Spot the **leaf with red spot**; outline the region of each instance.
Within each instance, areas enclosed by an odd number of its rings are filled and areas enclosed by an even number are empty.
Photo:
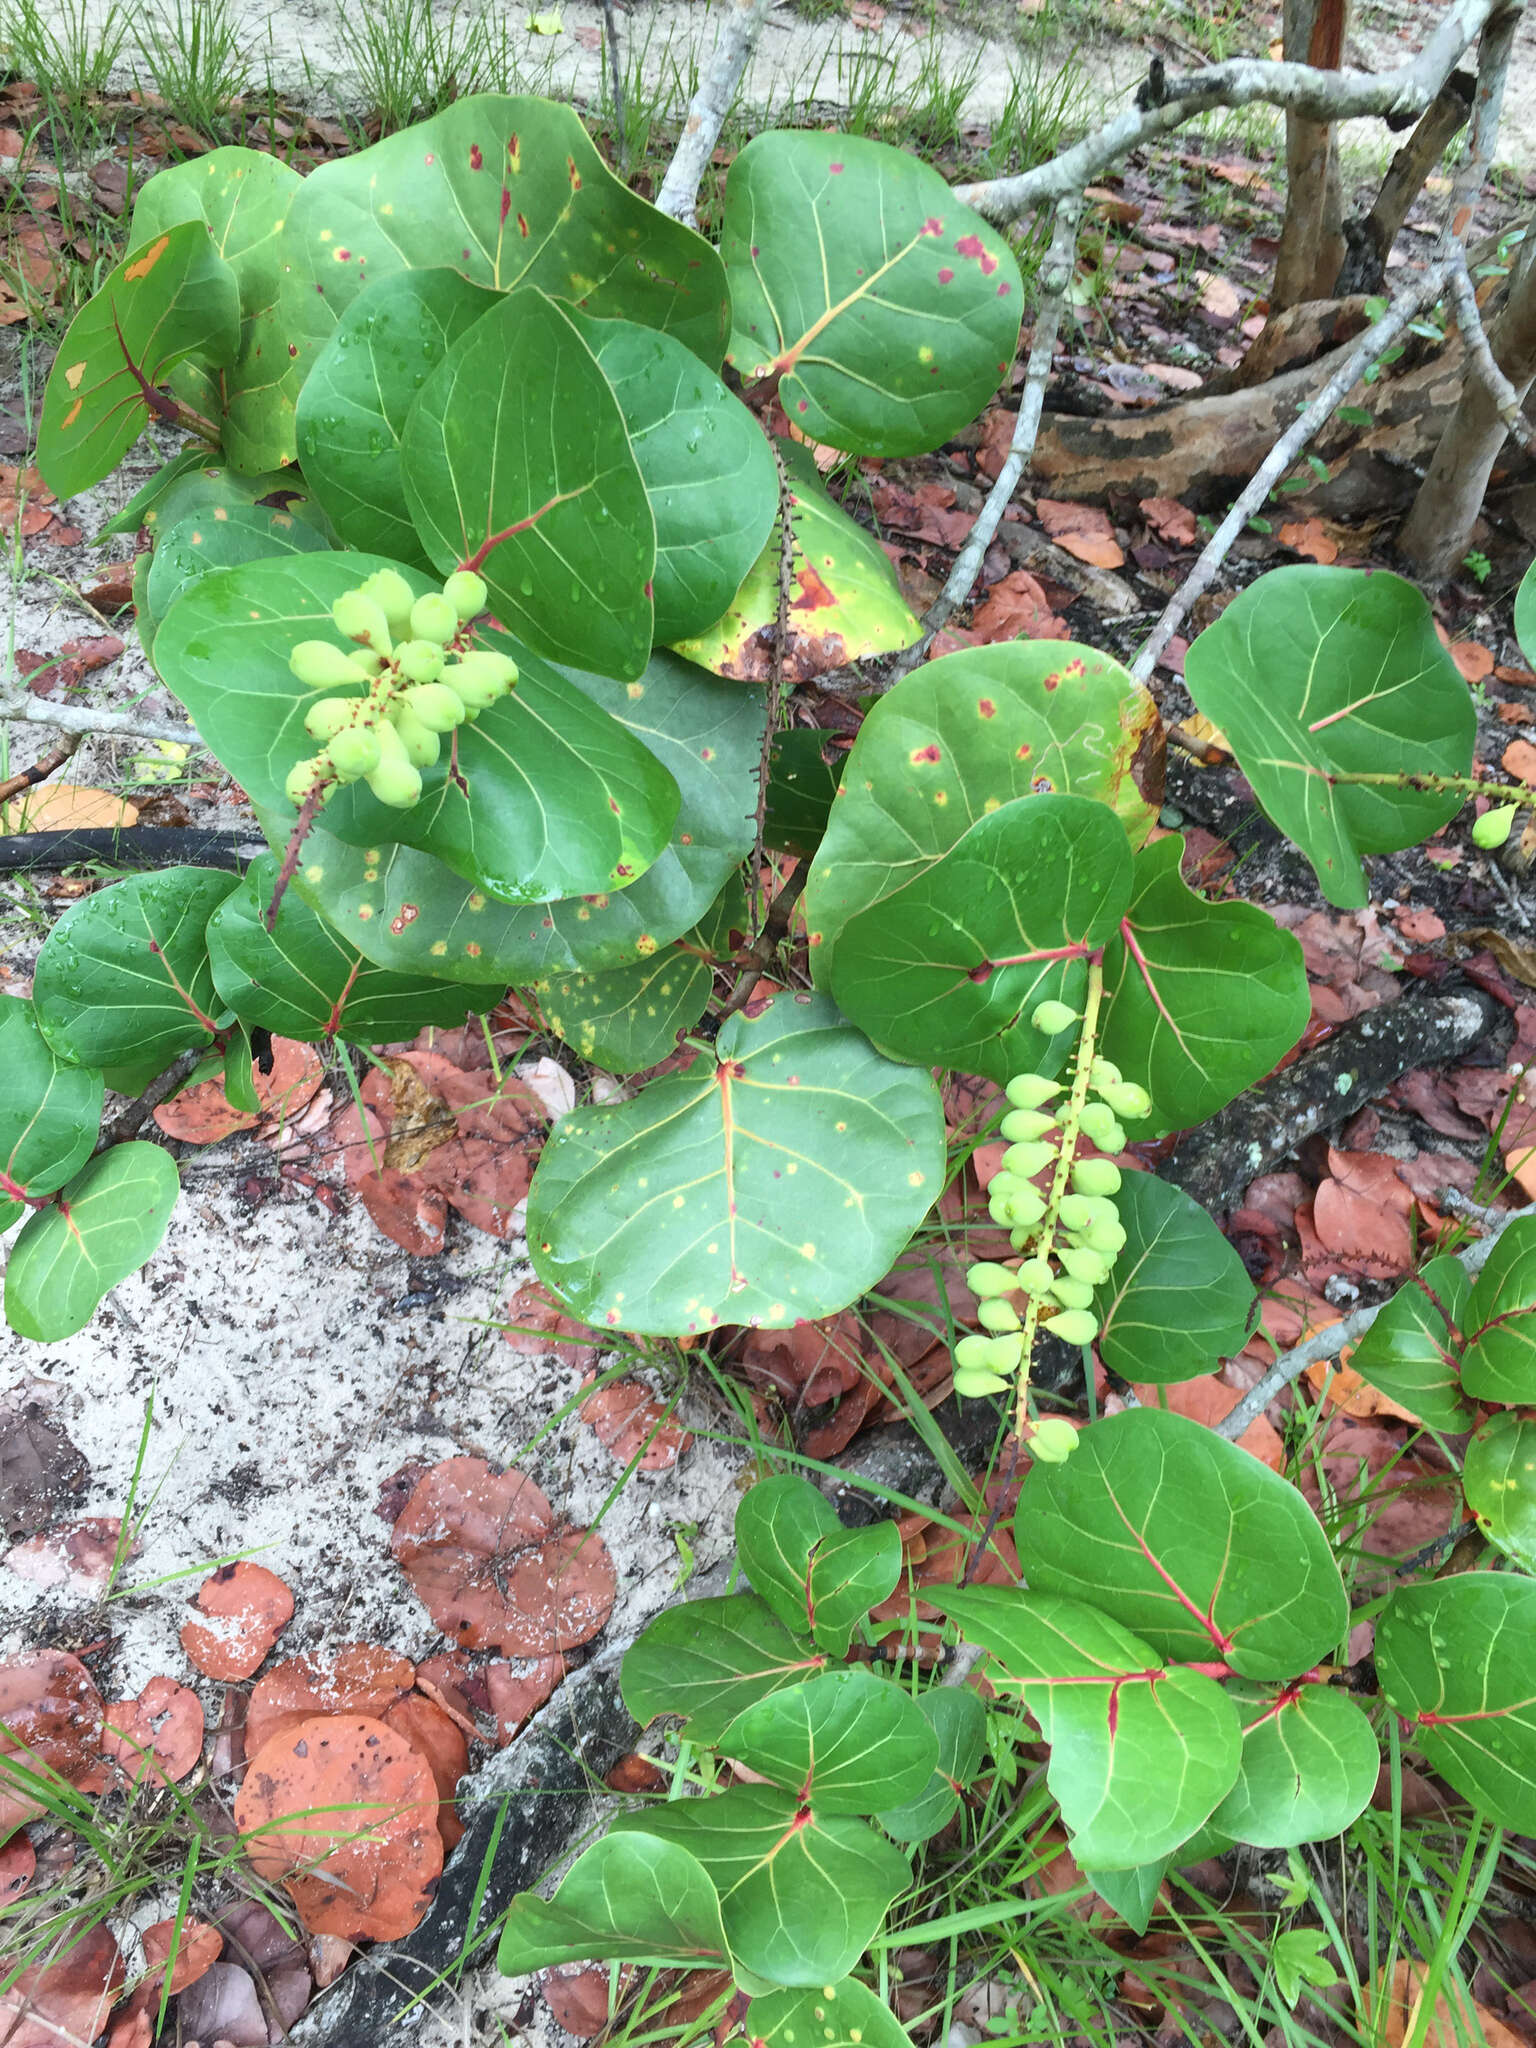
[[[746,381],[775,375],[786,414],[810,439],[862,454],[900,457],[936,448],[970,422],[1012,370],[1024,300],[1018,266],[1004,236],[955,198],[943,176],[909,152],[855,136],[803,131],[761,133],[736,157],[728,176],[721,250],[732,288],[733,329],[730,359]]]
[[[136,1699],[115,1702],[106,1709],[103,1752],[117,1763],[126,1783],[138,1784],[147,1779],[163,1784],[178,1782],[187,1776],[201,1759],[205,1729],[203,1706],[195,1693],[165,1676],[151,1678]]]
[[[182,1646],[190,1660],[206,1677],[235,1684],[253,1675],[294,1613],[293,1595],[285,1583],[265,1567],[242,1561],[219,1568],[200,1587],[191,1615],[181,1630]]]
[[[90,1674],[79,1660],[63,1651],[41,1650],[0,1665],[0,1841],[45,1811],[45,1802],[33,1795],[36,1781],[94,1791],[103,1790],[107,1781],[99,1763],[104,1707]]]
[[[462,1456],[444,1461],[422,1480],[396,1523],[391,1547],[397,1562],[440,1628],[467,1649],[493,1649],[504,1655],[545,1656],[586,1642],[606,1624],[616,1596],[616,1571],[605,1544],[595,1532],[558,1528],[550,1502],[530,1479],[515,1470],[496,1472],[482,1460]]]
[[[1057,1466],[1036,1461],[1024,1482],[1014,1528],[1021,1568],[1030,1589],[1090,1602],[1171,1660],[1225,1663],[1243,1677],[1292,1679],[1337,1648],[1348,1628],[1348,1600],[1323,1528],[1295,1488],[1254,1457],[1183,1417],[1154,1409],[1136,1409],[1081,1430],[1073,1456]]]
[[[828,495],[809,450],[786,441],[777,444],[789,478],[792,567],[783,667],[785,681],[802,682],[851,662],[907,647],[920,637],[920,624],[902,594],[888,557],[878,543]],[[782,553],[780,523],[776,519],[767,543],[715,625],[675,643],[675,651],[715,673],[748,681],[767,682],[773,670],[773,633],[777,624]]]

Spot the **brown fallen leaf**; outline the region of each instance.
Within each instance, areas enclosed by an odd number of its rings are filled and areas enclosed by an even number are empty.
[[[395,1940],[414,1930],[426,1913],[443,1866],[443,1845],[437,1822],[438,1792],[430,1768],[409,1742],[382,1722],[361,1714],[310,1718],[276,1737],[254,1755],[235,1801],[234,1816],[249,1861],[261,1878],[283,1883],[306,1930],[350,1939]]]
[[[1501,757],[1501,764],[1507,772],[1529,786],[1536,786],[1536,745],[1520,738],[1512,742],[1504,751]]]
[[[595,1532],[556,1528],[553,1508],[540,1490],[520,1471],[495,1472],[482,1460],[458,1456],[435,1467],[419,1485],[395,1526],[391,1547],[397,1562],[439,1627],[460,1646],[519,1656],[544,1656],[585,1643],[607,1623],[616,1595],[616,1572],[607,1547]]]
[[[1140,501],[1138,507],[1149,526],[1158,536],[1172,545],[1182,547],[1192,546],[1198,538],[1198,522],[1195,512],[1177,500],[1164,497],[1152,497]]]
[[[121,1520],[117,1517],[90,1517],[58,1527],[15,1546],[4,1559],[6,1566],[31,1583],[47,1588],[61,1588],[78,1597],[95,1597],[109,1584],[121,1545]],[[123,1551],[125,1558],[138,1547],[131,1542]]]
[[[136,1699],[114,1702],[106,1709],[103,1753],[117,1764],[125,1784],[137,1784],[151,1777],[162,1783],[176,1783],[186,1777],[201,1759],[205,1733],[204,1711],[196,1694],[168,1677],[161,1676],[150,1679]]]
[[[992,586],[973,614],[971,644],[994,644],[1020,639],[1063,639],[1069,636],[1066,621],[1054,611],[1039,580],[1028,571],[1016,568]]]
[[[30,1839],[25,1833],[18,1833],[0,1848],[0,1911],[24,1894],[32,1882],[37,1866],[36,1852]]]
[[[411,1692],[391,1705],[382,1716],[386,1724],[407,1740],[430,1767],[438,1795],[437,1820],[446,1857],[457,1845],[465,1831],[455,1805],[458,1783],[469,1771],[469,1751],[465,1734],[445,1709],[418,1692]]]
[[[1207,318],[1222,326],[1230,326],[1237,321],[1242,311],[1243,299],[1235,285],[1223,275],[1197,269],[1194,274],[1195,281],[1200,287],[1200,305]]]
[[[1212,1428],[1227,1418],[1243,1396],[1213,1374],[1198,1379],[1169,1386],[1141,1385],[1133,1389],[1144,1406],[1163,1407]],[[1237,1441],[1238,1445],[1278,1472],[1285,1471],[1286,1453],[1282,1441],[1267,1417],[1260,1413]]]
[[[181,1643],[190,1661],[205,1677],[230,1684],[252,1677],[294,1612],[293,1594],[283,1581],[264,1567],[244,1561],[222,1567],[205,1581],[196,1596],[195,1611],[181,1629]]]
[[[1527,2037],[1508,2025],[1482,2003],[1468,2000],[1448,1987],[1441,1990],[1424,2031],[1417,2035],[1421,2048],[1459,2048],[1470,2041],[1482,2048],[1528,2048]],[[1388,2048],[1400,2048],[1419,2017],[1426,1992],[1426,1972],[1423,1966],[1404,1959],[1393,1966],[1389,1988],[1383,1972],[1377,1981],[1378,1995],[1385,2007],[1385,2041]]]
[[[448,1204],[440,1189],[426,1185],[416,1176],[383,1164],[387,1130],[379,1116],[348,1102],[332,1123],[332,1144],[342,1155],[348,1185],[357,1195],[374,1224],[395,1243],[415,1257],[434,1256],[444,1249]]]
[[[1328,1148],[1329,1176],[1319,1185],[1314,1200],[1312,1224],[1320,1243],[1330,1258],[1332,1271],[1341,1267],[1372,1279],[1400,1278],[1414,1268],[1415,1252],[1411,1222],[1415,1198],[1395,1172],[1395,1162],[1381,1154]]]
[[[590,1365],[598,1350],[607,1340],[588,1325],[567,1317],[541,1282],[533,1281],[518,1289],[509,1302],[501,1335],[514,1351],[538,1357],[553,1356],[566,1365],[584,1369]]]
[[[590,2041],[605,2031],[611,2022],[609,1965],[572,1962],[550,1966],[539,1973],[539,1987],[557,2025],[578,2041]],[[619,1971],[621,1990],[632,1970],[627,1966]],[[854,0],[855,9],[861,0]]]
[[[1453,661],[1465,680],[1474,684],[1487,678],[1494,670],[1494,656],[1491,650],[1479,643],[1469,640],[1458,640],[1451,643],[1449,650]]]
[[[1419,1418],[1366,1381],[1349,1366],[1347,1349],[1336,1362],[1320,1361],[1307,1368],[1305,1378],[1314,1391],[1321,1396],[1327,1409],[1335,1409],[1352,1418],[1365,1419],[1383,1415],[1417,1424]]]
[[[98,1924],[71,1938],[52,1961],[36,1963],[19,1972],[13,1984],[0,1997],[0,2039],[7,2048],[61,2048],[61,2044],[94,2042],[102,2030],[127,1973],[118,1944],[110,1929]]]
[[[517,1665],[499,1660],[486,1665],[484,1674],[491,1710],[497,1721],[497,1744],[505,1748],[538,1708],[545,1704],[563,1678],[567,1669],[564,1657],[553,1655]]]
[[[1280,527],[1277,538],[1281,546],[1321,564],[1331,564],[1337,561],[1339,550],[1338,544],[1329,533],[1321,519],[1314,518],[1303,521],[1285,523]]]
[[[818,1407],[858,1386],[866,1372],[858,1319],[849,1312],[815,1321],[802,1321],[782,1330],[749,1330],[743,1342],[739,1360],[741,1372],[750,1384],[776,1394],[789,1407]]]
[[[154,1110],[154,1121],[165,1134],[187,1144],[211,1144],[238,1131],[255,1127],[264,1115],[291,1120],[298,1117],[319,1088],[325,1070],[315,1047],[285,1038],[273,1037],[271,1073],[263,1073],[259,1065],[252,1063],[251,1078],[261,1110],[250,1114],[231,1106],[221,1074],[179,1092]]]
[[[379,1719],[415,1686],[415,1672],[409,1660],[379,1645],[359,1642],[325,1654],[305,1654],[273,1664],[253,1686],[247,1710],[246,1739],[248,1753],[254,1752],[301,1722],[324,1714],[360,1714]]]
[[[1062,547],[1085,562],[1109,570],[1121,567],[1125,553],[1116,540],[1109,514],[1099,507],[1042,498],[1036,502],[1036,516],[1049,535]]]
[[[224,1937],[217,1929],[195,1918],[162,1920],[144,1929],[141,1937],[147,1966],[153,1978],[153,1991],[157,2000],[167,1988],[170,1996],[177,1996],[206,1973],[224,1950]],[[169,1984],[165,1983],[167,1963],[169,1967]]]
[[[108,1782],[100,1757],[104,1705],[89,1673],[79,1659],[59,1650],[38,1650],[0,1665],[0,1842],[45,1811],[43,1805],[19,1780],[5,1760],[12,1757],[32,1778],[54,1778],[77,1789],[99,1793]]]
[[[138,809],[133,803],[106,790],[82,785],[48,782],[0,807],[0,830],[10,833],[128,827],[138,822]]]

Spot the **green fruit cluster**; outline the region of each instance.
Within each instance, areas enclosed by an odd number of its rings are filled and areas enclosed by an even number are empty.
[[[978,1299],[981,1330],[962,1337],[953,1348],[955,1391],[970,1398],[1001,1391],[1025,1363],[1026,1330],[1040,1324],[1070,1345],[1088,1345],[1097,1337],[1099,1327],[1090,1305],[1127,1238],[1113,1199],[1120,1186],[1121,1172],[1110,1158],[1072,1158],[1064,1186],[1058,1174],[1048,1198],[1033,1183],[1045,1170],[1060,1163],[1063,1147],[1086,1135],[1102,1153],[1119,1152],[1127,1142],[1121,1119],[1137,1120],[1150,1114],[1151,1100],[1138,1084],[1126,1082],[1113,1062],[1094,1056],[1070,1138],[1051,1105],[1064,1085],[1032,1073],[1013,1077],[1006,1089],[1009,1106],[1000,1126],[1008,1147],[988,1190],[990,1214],[1022,1257],[1013,1265],[983,1261],[969,1268],[967,1282]],[[1076,1440],[1070,1429],[1041,1424],[1030,1443],[1036,1457],[1064,1458]],[[1055,1002],[1041,1004],[1032,1019],[1037,1029],[1053,1033],[1069,1028],[1075,1014]]]
[[[423,768],[438,761],[442,736],[507,694],[518,681],[517,664],[504,654],[470,647],[466,629],[487,604],[487,586],[472,570],[455,571],[439,591],[416,597],[400,573],[385,567],[335,601],[332,622],[353,649],[316,639],[299,642],[290,653],[290,670],[305,687],[328,692],[308,709],[304,728],[323,746],[291,769],[284,786],[290,802],[299,807],[318,789],[324,802],[336,787],[362,779],[381,802],[405,810],[420,800]]]

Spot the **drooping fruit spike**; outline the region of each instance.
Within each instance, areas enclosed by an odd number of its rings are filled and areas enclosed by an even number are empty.
[[[306,731],[314,738],[324,741],[330,740],[345,727],[351,724],[363,700],[351,698],[329,697],[318,701],[307,711],[304,722]]]
[[[332,605],[332,618],[337,628],[344,636],[372,649],[376,653],[388,656],[392,649],[392,637],[385,612],[375,599],[358,589],[341,595]]]
[[[458,570],[448,577],[443,586],[443,595],[454,608],[460,623],[467,623],[485,609],[488,601],[488,588],[483,579],[472,570]]]
[[[285,793],[290,803],[300,808],[326,774],[322,757],[318,756],[297,762],[285,778]]]
[[[393,726],[401,741],[407,760],[417,768],[434,765],[440,755],[440,740],[437,732],[428,729],[404,701],[397,700],[391,708]]]
[[[404,692],[402,701],[428,730],[439,733],[449,732],[465,719],[465,705],[456,692],[441,683],[419,683]]]
[[[394,659],[402,675],[412,682],[425,684],[436,681],[442,674],[446,662],[443,646],[430,640],[409,639],[395,645]]]
[[[369,775],[379,766],[382,751],[376,728],[362,725],[352,725],[340,732],[332,739],[329,751],[332,764],[339,778],[346,783]]]
[[[444,646],[455,637],[461,623],[459,614],[451,600],[442,592],[426,593],[413,602],[410,617],[410,630],[413,638],[432,641]]]
[[[328,641],[312,639],[298,642],[289,653],[289,668],[295,678],[308,689],[335,689],[353,686],[368,680],[365,670],[353,656]]]
[[[392,636],[398,637],[407,634],[414,595],[409,584],[399,572],[391,568],[383,568],[370,575],[361,586],[362,592],[380,606],[385,616]]]

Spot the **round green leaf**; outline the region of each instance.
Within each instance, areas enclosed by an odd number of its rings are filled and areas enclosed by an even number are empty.
[[[7,1320],[21,1336],[42,1342],[57,1342],[83,1329],[106,1293],[148,1260],[161,1242],[180,1187],[176,1166],[166,1151],[151,1143],[124,1142],[98,1155],[58,1193],[51,1205],[32,1213],[10,1249],[5,1272],[4,1304]]]
[[[925,1596],[996,1660],[987,1675],[999,1693],[1018,1695],[1051,1746],[1046,1781],[1073,1836],[1073,1852],[1082,1866],[1108,1870],[1140,1867],[1172,1853],[1202,1824],[1237,1780],[1242,1737],[1234,1705],[1212,1679],[1196,1671],[1166,1668],[1152,1647],[1093,1607],[1046,1593],[974,1586],[925,1588]]]
[[[973,420],[1012,368],[1023,308],[1021,276],[1008,243],[986,221],[957,201],[943,176],[909,152],[848,135],[783,131],[761,134],[736,156],[728,175],[722,247],[734,308],[731,359],[746,382],[777,374],[785,414],[811,439],[857,453],[893,457],[933,450]]]
[[[1106,1282],[1096,1290],[1093,1307],[1100,1326],[1098,1350],[1105,1365],[1131,1381],[1161,1384],[1197,1378],[1242,1347],[1248,1333],[1255,1291],[1241,1259],[1205,1211],[1181,1190],[1148,1173],[1126,1173],[1115,1201],[1127,1239]]]
[[[1095,798],[1118,814],[1133,844],[1139,844],[1157,816],[1157,804],[1140,793],[1160,730],[1153,701],[1112,658],[1071,643],[1018,641],[949,655],[918,669],[877,700],[865,718],[845,765],[826,834],[814,860],[804,899],[813,971],[819,987],[830,987],[836,942],[851,917],[911,882],[945,855],[980,818],[1017,798],[1049,792]]]
[[[684,1716],[690,1740],[712,1747],[736,1718],[769,1693],[800,1683],[825,1666],[826,1658],[789,1632],[756,1594],[689,1600],[656,1616],[622,1658],[621,1685],[626,1707],[642,1725],[665,1713]]]
[[[149,396],[181,360],[194,353],[212,365],[230,364],[239,346],[240,304],[235,274],[216,252],[202,221],[189,221],[157,234],[112,270],[69,327],[49,375],[38,432],[36,462],[48,486],[60,500],[75,496],[108,475],[154,416]]]
[[[731,1756],[772,1784],[795,1794],[822,1814],[869,1815],[887,1798],[899,1805],[926,1789],[937,1759],[937,1737],[916,1704],[895,1682],[862,1667],[823,1674],[759,1701],[740,1716],[721,1739]]]
[[[1137,854],[1132,899],[1120,932],[1107,947],[1104,962],[1106,1000],[1099,1049],[1153,1097],[1152,1121],[1136,1126],[1137,1137],[1151,1137],[1199,1123],[1264,1075],[1295,1045],[1310,1019],[1310,997],[1300,945],[1264,909],[1241,902],[1209,902],[1188,888],[1181,877],[1182,835],[1172,834]]]
[[[1435,1771],[1500,1825],[1522,1833],[1536,1832],[1536,1581],[1510,1572],[1476,1571],[1396,1590],[1376,1626],[1375,1659],[1383,1690],[1391,1707],[1411,1723],[1411,1739]]]
[[[1318,1684],[1308,1684],[1267,1694],[1254,1687],[1235,1685],[1228,1690],[1237,1703],[1243,1727],[1242,1765],[1239,1780],[1211,1817],[1209,1825],[1232,1840],[1275,1850],[1328,1839],[1341,1834],[1366,1808],[1375,1789],[1381,1758],[1380,1744],[1367,1716],[1349,1694]]]
[[[1089,955],[1117,931],[1130,898],[1132,859],[1123,828],[1105,805],[1076,796],[1042,795],[1008,803],[980,818],[947,854],[849,920],[839,938],[831,988],[839,1007],[883,1048],[901,1057],[989,1075],[1002,1082],[1022,1071],[1053,1071],[1067,1054],[1075,1034],[1043,1034],[1030,1020],[1040,1002],[1059,999],[1081,1012],[1087,984]]]
[[[782,674],[787,682],[803,682],[844,664],[907,647],[920,637],[920,623],[907,604],[889,560],[876,540],[829,497],[809,450],[787,441],[776,444],[789,484],[792,571]],[[782,564],[781,529],[777,517],[764,549],[715,624],[675,644],[676,651],[713,672],[751,681],[767,681],[773,672]]]
[[[86,1066],[110,1067],[120,1062],[151,1063],[156,1074],[182,1051],[211,1042],[222,1010],[215,993],[205,934],[209,916],[238,883],[234,875],[193,867],[178,867],[122,880],[72,905],[55,924],[38,956],[33,995],[42,1029],[57,1054]]]
[[[1448,1314],[1459,1330],[1466,1327],[1466,1306],[1473,1285],[1459,1259],[1444,1254],[1427,1262],[1420,1275],[1407,1280],[1384,1306],[1349,1355],[1351,1368],[1431,1428],[1453,1436],[1470,1428],[1474,1415],[1462,1396],[1456,1344],[1446,1320]]]
[[[1252,1455],[1175,1413],[1143,1408],[1100,1421],[1080,1433],[1074,1454],[1061,1465],[1034,1463],[1023,1485],[1015,1526],[1021,1567],[1031,1588],[1089,1601],[1173,1661],[1224,1661],[1244,1677],[1292,1678],[1336,1648],[1348,1626],[1348,1598],[1322,1528],[1298,1491]]]
[[[285,892],[274,931],[268,932],[264,916],[275,886],[279,862],[268,854],[253,864],[242,884],[221,903],[208,924],[207,937],[214,983],[220,999],[244,1022],[294,1039],[313,1040],[332,1036],[365,1046],[410,1038],[424,1026],[461,1024],[467,1011],[489,1009],[494,997],[488,988],[476,994],[464,985],[375,968],[292,890]]]
[[[811,1554],[818,1543],[844,1528],[829,1500],[809,1480],[797,1474],[776,1474],[761,1480],[744,1494],[735,1512],[734,1531],[740,1566],[752,1588],[786,1627],[809,1635],[812,1622],[808,1586]]]
[[[846,1978],[839,1983],[806,1990],[784,1990],[753,1998],[750,2020],[751,2041],[767,2048],[852,2048],[910,2048],[910,2037],[885,2002],[854,1978]]]
[[[836,1657],[846,1655],[855,1630],[872,1608],[893,1594],[901,1574],[902,1548],[898,1528],[888,1519],[863,1528],[839,1529],[820,1538],[810,1552],[808,1587],[813,1640]]]
[[[448,269],[404,271],[381,279],[351,304],[318,354],[298,397],[294,430],[306,480],[320,498],[345,545],[425,568],[427,556],[407,511],[401,447],[407,415],[423,385],[453,344],[496,303],[493,294]]]
[[[1415,845],[1453,817],[1465,800],[1461,793],[1422,788],[1337,784],[1331,777],[1344,773],[1468,776],[1477,722],[1467,686],[1436,635],[1429,603],[1415,585],[1386,572],[1294,565],[1269,571],[1239,594],[1189,647],[1184,680],[1198,707],[1225,732],[1257,798],[1277,826],[1306,852],[1328,901],[1346,909],[1364,907],[1368,892],[1359,856]]]
[[[656,651],[641,682],[627,684],[566,671],[574,688],[618,723],[673,776],[682,798],[670,840],[651,866],[628,887],[520,910],[492,901],[435,859],[402,845],[353,848],[321,829],[311,834],[295,885],[370,959],[383,966],[477,982],[525,983],[552,972],[600,972],[650,958],[704,917],[753,842],[753,774],[760,757],[765,706],[760,692],[740,690],[663,651]],[[269,841],[280,847],[289,831],[285,814],[261,817]]]
[[[1536,1570],[1536,1420],[1505,1412],[1491,1417],[1471,1440],[1466,1451],[1463,1480],[1467,1503],[1487,1539],[1527,1571]]]
[[[1536,561],[1526,569],[1516,594],[1513,621],[1517,640],[1528,661],[1536,662]]]
[[[445,574],[464,564],[484,576],[497,618],[542,656],[623,678],[641,675],[653,641],[652,581],[656,564],[656,523],[618,401],[570,313],[535,288],[506,295],[455,343],[425,382],[407,417],[401,452],[407,504],[428,556]]]
[[[939,1753],[929,1783],[917,1797],[899,1807],[880,1810],[876,1817],[886,1832],[903,1842],[926,1841],[946,1826],[960,1808],[960,1789],[968,1785],[980,1769],[986,1745],[986,1710],[979,1696],[968,1687],[937,1685],[920,1696],[916,1704],[935,1733]]]
[[[129,245],[136,247],[177,222],[205,221],[215,251],[232,268],[238,288],[241,317],[240,347],[233,362],[214,378],[195,360],[179,365],[170,378],[172,391],[222,426],[222,445],[231,462],[252,472],[278,467],[292,458],[292,402],[287,390],[288,353],[263,349],[263,332],[279,297],[285,219],[302,182],[297,172],[271,153],[229,146],[159,171],[140,188],[133,215]]]
[[[289,512],[266,506],[234,506],[211,517],[195,513],[161,530],[150,558],[143,604],[149,615],[149,646],[169,608],[190,587],[212,570],[267,558],[327,551],[329,543],[316,527]]]
[[[326,514],[295,468],[247,474],[222,464],[209,462],[206,451],[193,450],[189,465],[173,460],[151,479],[134,503],[138,509],[127,531],[136,532],[141,525],[156,539],[195,514],[214,522],[253,506],[285,512],[318,531],[330,545],[335,535]],[[97,538],[117,530],[117,522],[111,523]]]
[[[696,953],[672,943],[650,958],[592,976],[566,974],[539,978],[526,986],[548,1028],[587,1060],[613,1073],[623,1074],[650,1068],[675,1051],[680,1039],[704,1015],[713,987],[713,969]]]
[[[561,675],[501,635],[481,629],[475,643],[512,651],[522,672],[515,690],[458,732],[435,766],[423,770],[423,797],[409,812],[382,806],[358,783],[334,795],[324,814],[331,833],[365,849],[405,841],[434,854],[480,891],[514,903],[622,887],[665,847],[677,811],[677,787],[657,759]],[[329,616],[335,599],[383,564],[380,558],[347,553],[258,562],[205,576],[172,608],[155,642],[157,667],[191,712],[207,744],[258,804],[292,816],[282,788],[291,767],[317,750],[302,721],[315,695],[292,675],[287,659],[296,641],[320,637],[346,649]],[[367,894],[371,859],[362,862],[363,897],[372,917],[379,899]],[[427,907],[405,901],[393,915],[412,923]],[[402,570],[418,594],[435,586],[427,576]]]
[[[498,1968],[506,1975],[522,1975],[573,1959],[628,1960],[701,1968],[729,1964],[717,1890],[690,1852],[658,1837],[632,1832],[608,1835],[579,1856],[548,1903],[530,1891],[515,1896],[504,1918],[497,1953]]]
[[[888,1063],[822,999],[782,993],[753,1018],[738,1013],[720,1031],[714,1058],[651,1084],[631,1101],[572,1112],[560,1121],[543,1154],[529,1198],[528,1241],[538,1275],[585,1321],[637,1332],[683,1334],[729,1322],[779,1328],[845,1308],[887,1271],[938,1194],[943,1170],[943,1121],[937,1091],[928,1074]]]
[[[1460,1324],[1467,1337],[1461,1360],[1461,1388],[1474,1400],[1520,1405],[1536,1402],[1536,1218],[1521,1218],[1504,1230],[1476,1279]]]
[[[654,576],[655,640],[667,643],[705,630],[721,617],[762,552],[778,515],[778,475],[770,445],[755,417],[687,347],[671,337],[624,320],[595,320],[576,314],[575,321],[612,388],[625,422],[656,523],[657,547]]]
[[[8,1198],[46,1196],[64,1184],[90,1156],[98,1136],[104,1091],[101,1072],[61,1060],[42,1032],[31,1001],[0,995],[0,1189]]]
[[[734,1959],[757,1977],[780,1984],[826,1985],[852,1970],[879,1929],[891,1903],[912,1881],[904,1855],[857,1818],[826,1814],[773,1786],[739,1785],[718,1796],[671,1801],[616,1819],[613,1832],[653,1833],[690,1851],[705,1868],[719,1892],[726,1937]]]

